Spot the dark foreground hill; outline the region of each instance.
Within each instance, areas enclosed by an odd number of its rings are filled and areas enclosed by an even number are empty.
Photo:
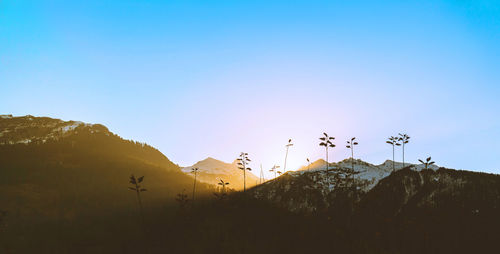
[[[304,196],[313,199],[309,204],[317,204],[316,199],[322,199],[322,190],[304,192],[303,183],[308,189],[311,185],[308,181],[295,180],[289,185],[283,183],[291,180],[292,176],[286,175],[268,185],[278,185],[273,189],[267,185],[256,198],[253,189],[245,193],[237,193],[222,201],[218,200],[209,205],[198,207],[179,215],[175,228],[178,229],[175,234],[157,234],[157,244],[163,239],[174,239],[167,242],[170,249],[180,253],[382,253],[497,253],[499,248],[497,242],[500,237],[500,176],[496,175],[447,169],[417,171],[411,168],[405,168],[389,175],[368,191],[347,187],[333,189],[328,195],[329,206],[313,210],[290,209],[291,204],[304,205]],[[287,194],[277,196],[262,194],[263,190],[273,192],[282,188]],[[194,244],[186,244],[184,239],[196,239]],[[261,198],[266,196],[279,198],[275,199]]]
[[[190,192],[194,180],[180,171],[179,167],[154,148],[145,144],[122,139],[101,125],[94,125],[71,121],[67,122],[56,119],[26,116],[26,117],[0,118],[0,201],[0,210],[4,215],[0,227],[0,253],[68,253],[77,252],[90,253],[94,250],[106,252],[115,251],[118,246],[126,246],[135,239],[140,231],[140,222],[135,192],[128,190],[130,175],[144,176],[144,187],[148,190],[142,194],[146,214],[158,207],[172,206],[175,196],[185,189]],[[198,188],[200,195],[208,192],[208,186],[200,183]]]

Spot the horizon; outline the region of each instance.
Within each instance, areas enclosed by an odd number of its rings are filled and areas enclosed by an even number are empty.
[[[392,158],[392,148],[384,142],[390,136],[405,132],[412,137],[406,149],[406,161],[411,164],[430,156],[442,167],[500,174],[500,159],[497,155],[500,124],[498,116],[500,85],[500,5],[492,1],[425,1],[401,3],[393,1],[376,4],[369,1],[344,2],[340,1],[259,1],[232,3],[224,1],[213,3],[174,1],[166,3],[159,1],[87,1],[85,5],[60,1],[50,2],[3,1],[0,6],[0,114],[43,116],[105,125],[112,132],[124,138],[146,143],[158,149],[174,163],[187,167],[209,156],[225,162],[233,162],[241,151],[249,153],[255,171],[262,162],[267,179],[272,175],[268,171],[274,164],[284,166],[286,143],[290,137],[294,145],[288,153],[287,170],[306,165],[306,159],[325,159],[324,149],[318,145],[323,131],[335,137],[336,148],[331,150],[329,161],[339,161],[351,156],[344,144],[351,136],[360,140],[353,158],[378,164]]]

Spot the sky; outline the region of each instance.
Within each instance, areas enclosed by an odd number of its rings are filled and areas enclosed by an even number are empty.
[[[283,166],[286,142],[292,137],[294,145],[289,151],[288,170],[306,164],[306,158],[313,160],[326,157],[318,139],[324,131],[335,138],[336,147],[330,151],[330,160],[337,161],[350,157],[345,141],[355,136],[359,141],[353,156],[378,165],[393,156],[391,146],[385,143],[386,139],[401,132],[412,136],[406,148],[406,161],[414,163],[429,156],[439,165],[451,168],[500,173],[500,99],[500,1],[463,0],[459,1],[316,1],[312,0],[190,1],[104,1],[44,1],[2,0],[0,4],[0,114],[47,116],[62,119],[104,124],[113,132],[125,138],[145,142],[157,148],[176,164],[188,166],[209,156],[231,163],[242,152],[248,152],[257,176],[260,163],[266,171],[275,164]],[[401,161],[401,150],[397,149],[396,160]]]

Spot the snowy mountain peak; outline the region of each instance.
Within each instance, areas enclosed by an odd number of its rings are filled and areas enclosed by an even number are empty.
[[[78,133],[78,131],[87,131],[91,133],[103,133],[107,135],[112,135],[105,126],[98,124],[89,124],[77,121],[64,121],[59,119],[55,119],[47,117],[35,117],[30,115],[15,117],[11,115],[0,115],[0,144],[13,144],[37,142],[41,142],[43,143],[49,140],[54,140],[63,137]]]
[[[10,114],[9,115],[5,114],[6,115],[0,115],[0,118],[5,119],[10,119],[14,117]]]

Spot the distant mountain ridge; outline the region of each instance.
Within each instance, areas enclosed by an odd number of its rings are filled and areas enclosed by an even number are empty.
[[[351,159],[346,159],[336,163],[329,163],[329,173],[326,172],[326,161],[320,159],[310,164],[309,169],[305,166],[296,171],[289,171],[277,178],[268,181],[261,185],[255,187],[251,191],[256,198],[269,200],[281,204],[286,204],[287,208],[293,211],[316,211],[323,207],[328,207],[332,204],[329,198],[336,189],[334,173],[342,168],[351,169],[353,165]],[[387,160],[383,163],[379,165],[374,165],[358,159],[354,159],[354,171],[357,172],[353,177],[354,184],[356,184],[359,191],[366,193],[373,189],[381,180],[390,176],[393,171],[393,165],[391,160]],[[424,166],[405,163],[405,168],[412,168],[413,171],[420,172]],[[402,163],[395,162],[395,173],[402,169]],[[439,166],[433,165],[429,168],[433,170],[438,170]]]
[[[217,185],[221,179],[226,182],[231,183],[227,186],[234,189],[239,190],[243,189],[243,174],[242,170],[238,168],[237,162],[236,160],[231,163],[227,163],[210,157],[198,162],[191,166],[182,168],[181,171],[192,176],[194,175],[191,172],[192,168],[198,168],[197,178],[199,181],[217,186]],[[254,186],[258,183],[259,178],[254,175],[251,171],[246,171],[246,184],[247,188]]]
[[[364,161],[359,159],[354,159],[354,170],[360,173],[355,176],[360,179],[365,180],[370,182],[366,187],[365,185],[366,190],[373,188],[380,180],[388,176],[393,170],[393,160],[387,160],[383,163],[379,165],[375,165]],[[319,159],[307,166],[303,166],[296,171],[291,171],[290,174],[295,175],[302,174],[306,171],[325,171],[326,167],[326,161],[322,159]],[[334,170],[337,168],[352,168],[352,161],[348,158],[336,163],[335,162],[329,163],[329,169]],[[424,168],[424,166],[420,164],[405,163],[405,167],[411,166],[416,170],[420,170]],[[394,169],[399,170],[403,168],[403,163],[399,162],[394,162]],[[430,168],[435,170],[440,167],[436,165],[431,165]]]

